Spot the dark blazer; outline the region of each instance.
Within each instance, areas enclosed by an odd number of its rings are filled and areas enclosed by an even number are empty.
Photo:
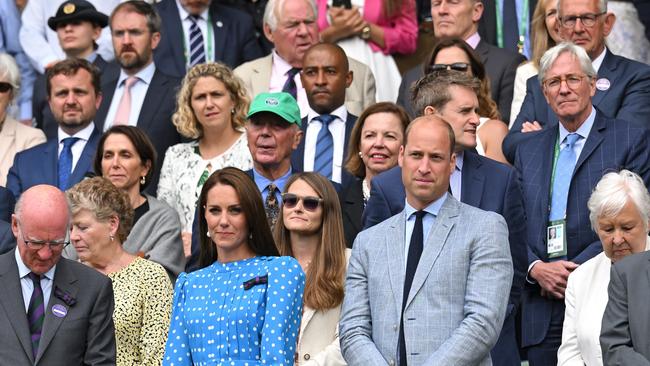
[[[650,365],[650,313],[647,306],[650,295],[648,284],[650,277],[650,252],[644,252],[624,258],[612,266],[608,292],[609,299],[603,316],[600,340],[604,365]]]
[[[58,143],[57,139],[52,139],[44,143],[20,152],[15,155],[13,166],[9,171],[7,178],[7,188],[12,191],[16,199],[26,190],[31,187],[40,184],[46,184],[58,186]],[[84,148],[80,157],[69,178],[69,187],[70,187],[82,180],[86,174],[92,174],[95,151],[101,134],[96,126]]]
[[[48,140],[57,138],[58,124],[53,115],[49,105],[46,87],[47,82],[45,74],[38,74],[34,83],[32,103],[32,111],[37,127],[43,130]],[[104,77],[104,72],[108,64],[98,53],[93,64],[98,68],[102,77]]]
[[[493,100],[496,102],[503,121],[509,121],[510,110],[513,96],[514,82],[517,67],[525,61],[525,57],[517,53],[499,48],[481,40],[475,50],[476,53],[484,64],[486,72],[490,79],[491,95]],[[424,75],[424,65],[420,65],[408,71],[404,76],[400,85],[397,103],[406,109],[411,117],[415,117],[416,114],[411,104],[411,94],[410,89],[413,84]]]
[[[514,269],[514,276],[508,303],[508,312],[504,324],[512,324],[516,310],[519,305],[526,271],[526,222],[520,189],[514,169],[471,151],[465,151],[462,171],[461,202],[488,211],[499,213],[505,218],[509,232],[509,243]],[[364,212],[364,230],[404,210],[405,198],[401,167],[397,166],[374,177],[371,182],[371,194]],[[518,358],[514,326],[504,326],[498,341],[491,353],[494,364],[513,364]]]
[[[7,222],[11,222],[11,216],[14,212],[15,200],[14,196],[10,190],[4,187],[0,186],[0,219]]]
[[[613,54],[608,49],[597,75],[598,80],[608,80],[610,85],[608,90],[597,90],[591,102],[607,117],[631,121],[646,121],[650,113],[650,66]],[[544,127],[551,127],[556,126],[559,120],[545,99],[537,75],[528,79],[526,96],[519,114],[504,141],[502,147],[504,154],[509,161],[514,162],[516,148],[522,141],[531,136],[530,133],[521,133],[522,123],[528,121],[537,121]]]
[[[302,119],[301,128],[303,132],[303,136],[296,150],[293,151],[291,158],[291,164],[295,171],[304,171],[304,165],[305,137],[308,124],[307,118],[306,117]],[[343,156],[341,164],[343,164],[347,156],[350,134],[353,127],[358,117],[348,112],[345,124],[345,136]],[[342,167],[341,185],[345,187],[350,184],[355,179],[346,169]]]
[[[167,148],[181,142],[181,137],[170,119],[176,108],[176,95],[181,79],[166,75],[157,68],[146,93],[137,123],[137,127],[143,130],[151,140],[156,150],[157,156],[156,169],[146,192],[155,196],[160,172]],[[102,89],[105,94],[97,113],[96,120],[97,128],[102,131],[119,79],[119,70],[112,69],[109,77],[102,81]],[[108,68],[116,68],[117,64],[112,63]]]
[[[567,259],[580,265],[602,251],[602,246],[596,234],[591,227],[587,202],[594,188],[604,173],[625,168],[639,174],[643,179],[646,185],[650,187],[650,131],[643,126],[620,120],[606,118],[597,110],[595,121],[577,162],[571,181],[568,194],[566,232],[568,243]],[[548,261],[546,250],[546,233],[549,211],[549,197],[554,150],[558,135],[559,128],[545,128],[533,138],[523,140],[517,150],[515,165],[520,179],[527,222],[526,240],[528,244],[528,259],[527,266],[537,260]],[[539,285],[526,283],[524,288],[522,320],[522,347],[539,344],[546,336],[551,319],[553,301],[558,301],[564,306],[563,300],[549,300],[541,296]]]
[[[497,36],[496,9],[496,1],[483,1],[484,9],[483,13],[479,22],[479,26],[478,31],[481,38],[490,44],[496,46],[498,45]],[[537,0],[529,0],[529,21],[528,28],[530,28],[530,22],[532,21],[535,8],[537,4]]]
[[[14,249],[16,245],[16,240],[11,229],[11,224],[0,219],[0,254],[6,253]]]
[[[12,365],[116,365],[116,350],[112,315],[114,306],[112,285],[110,279],[91,268],[79,263],[62,258],[57,263],[51,295],[45,310],[45,318],[38,353],[34,361],[30,335],[14,251],[0,256],[0,298],[0,358],[3,364]],[[51,310],[55,306],[66,308],[67,314],[62,317],[55,316]],[[62,300],[66,294],[72,299]],[[74,304],[70,305],[70,300],[74,300]],[[59,292],[63,295],[57,296]]]
[[[354,176],[353,179],[346,187],[345,185],[340,196],[340,201],[342,213],[342,220],[346,241],[347,247],[352,248],[353,243],[357,235],[362,229],[362,217],[364,210],[364,201],[362,183],[363,185],[363,179]]]
[[[252,18],[244,12],[237,9],[228,7],[213,1],[210,7],[209,14],[213,31],[215,60],[224,63],[233,69],[243,63],[264,56],[256,37]],[[185,45],[182,23],[175,0],[163,0],[155,6],[162,19],[162,27],[160,43],[154,51],[154,60],[156,65],[166,74],[182,78],[186,72],[186,60],[184,46]]]

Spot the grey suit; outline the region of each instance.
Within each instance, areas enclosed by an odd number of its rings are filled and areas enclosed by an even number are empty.
[[[404,328],[408,361],[408,365],[491,365],[490,350],[497,341],[504,319],[513,273],[506,223],[500,215],[469,206],[449,197],[444,202],[425,242],[423,251],[404,310]],[[355,241],[347,273],[345,296],[340,323],[340,339],[343,354],[349,365],[380,365],[397,364],[399,329],[405,268],[404,238],[406,214],[402,212],[360,233]]]
[[[113,312],[113,292],[110,279],[96,271],[79,263],[61,258],[57,264],[51,294],[45,310],[45,318],[38,353],[34,361],[28,324],[14,251],[10,251],[0,257],[0,324],[0,362],[4,365],[42,365],[46,366],[69,365],[115,365],[116,351],[112,316]],[[53,315],[52,309],[55,304],[67,308],[67,314],[61,318]],[[66,296],[56,295],[56,293],[67,295],[75,301],[73,305],[69,299],[63,300]]]
[[[605,365],[623,365],[627,366],[642,365],[650,365],[650,311],[648,307],[648,299],[650,295],[650,251],[626,257],[612,266],[608,291],[609,299],[603,316],[602,323],[600,341]]]

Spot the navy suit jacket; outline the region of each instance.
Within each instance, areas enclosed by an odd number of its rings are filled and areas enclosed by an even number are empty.
[[[233,69],[243,63],[264,56],[257,39],[252,18],[244,12],[212,1],[209,12],[213,34],[215,60],[224,63]],[[155,6],[162,19],[162,27],[160,43],[154,51],[154,60],[156,65],[166,74],[182,78],[186,72],[185,44],[182,23],[175,0],[164,0]]]
[[[610,87],[606,90],[596,89],[595,95],[592,99],[592,104],[607,117],[631,121],[646,121],[650,113],[650,66],[613,54],[608,50],[598,71],[597,80],[608,80]],[[559,120],[545,99],[537,75],[527,80],[527,93],[520,112],[503,143],[502,148],[506,157],[510,162],[514,162],[517,146],[523,141],[536,133],[520,133],[523,122],[538,121],[544,128],[556,126]]]
[[[7,222],[11,222],[11,216],[14,212],[15,200],[14,196],[10,190],[4,187],[0,186],[0,219]]]
[[[146,191],[155,196],[160,172],[167,148],[181,142],[181,137],[170,119],[176,108],[176,95],[181,79],[167,75],[156,68],[144,99],[142,107],[136,125],[146,133],[151,140],[156,150],[157,158],[156,167],[151,181]],[[95,119],[98,129],[102,131],[119,79],[119,68],[117,64],[111,63],[109,76],[102,80],[103,98]]]
[[[306,132],[308,124],[307,118],[306,117],[302,119],[301,128],[303,132],[303,136],[296,150],[293,151],[291,158],[291,164],[295,172],[304,171],[304,162],[305,140]],[[341,165],[343,165],[347,156],[350,134],[353,127],[358,117],[348,112],[346,122],[344,147]],[[354,177],[342,166],[341,186],[346,187],[354,181]]]
[[[490,81],[491,93],[492,99],[496,102],[503,121],[509,121],[509,117],[513,95],[515,77],[517,68],[521,63],[525,61],[525,57],[520,54],[507,50],[499,48],[481,40],[474,51],[485,66],[486,73],[489,77]],[[413,84],[424,75],[423,65],[420,65],[408,71],[403,77],[399,90],[398,98],[396,103],[405,108],[411,117],[415,117],[416,114],[411,103],[411,94],[410,89]]]
[[[587,202],[592,192],[602,175],[610,171],[618,171],[624,168],[637,173],[643,178],[646,186],[650,186],[650,131],[641,125],[625,121],[605,118],[598,110],[595,121],[576,164],[569,188],[566,212],[566,231],[568,247],[567,259],[578,264],[582,264],[602,251],[602,246],[596,234],[591,227]],[[521,182],[527,225],[526,239],[528,244],[528,265],[537,260],[548,261],[546,250],[546,233],[549,211],[549,197],[554,150],[559,128],[545,128],[533,138],[523,140],[517,150],[515,165]],[[522,339],[524,347],[539,344],[545,337],[551,320],[552,300],[541,297],[539,285],[526,283],[524,290],[522,320]]]
[[[44,143],[20,152],[15,155],[13,166],[10,169],[7,178],[7,188],[12,191],[16,199],[26,190],[33,186],[41,184],[46,184],[58,186],[58,143],[57,139],[53,139]],[[81,155],[69,178],[69,188],[80,181],[88,174],[93,174],[93,165],[96,148],[101,134],[96,127],[93,131],[83,150]]]
[[[462,171],[461,196],[461,202],[481,209],[498,213],[504,217],[508,226],[510,250],[514,268],[514,276],[509,299],[507,317],[513,317],[520,302],[526,270],[526,220],[523,207],[521,192],[516,176],[515,170],[505,165],[471,151],[465,151]],[[397,166],[374,177],[371,182],[371,194],[365,209],[363,218],[364,230],[404,210],[405,196],[401,167]],[[511,353],[517,349],[499,349],[499,344],[508,344],[502,339],[508,337],[515,338],[514,329],[508,329],[509,334],[502,333],[498,342],[491,352],[495,364],[502,364],[501,359],[505,358],[512,359]]]

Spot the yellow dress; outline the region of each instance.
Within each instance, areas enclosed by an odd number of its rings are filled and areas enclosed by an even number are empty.
[[[107,275],[112,279],[115,302],[114,318],[117,350],[117,366],[146,365],[160,365],[163,357],[170,319],[173,290],[168,276],[162,265],[137,257],[128,266],[117,272]]]

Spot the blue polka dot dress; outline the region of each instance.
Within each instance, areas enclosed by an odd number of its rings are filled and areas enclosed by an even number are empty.
[[[249,259],[226,263],[215,262],[210,266],[188,274],[183,272],[176,281],[171,322],[164,356],[163,365],[225,365],[239,366],[250,365],[293,365],[295,348],[301,320],[305,276],[298,262],[292,257],[255,257]]]

